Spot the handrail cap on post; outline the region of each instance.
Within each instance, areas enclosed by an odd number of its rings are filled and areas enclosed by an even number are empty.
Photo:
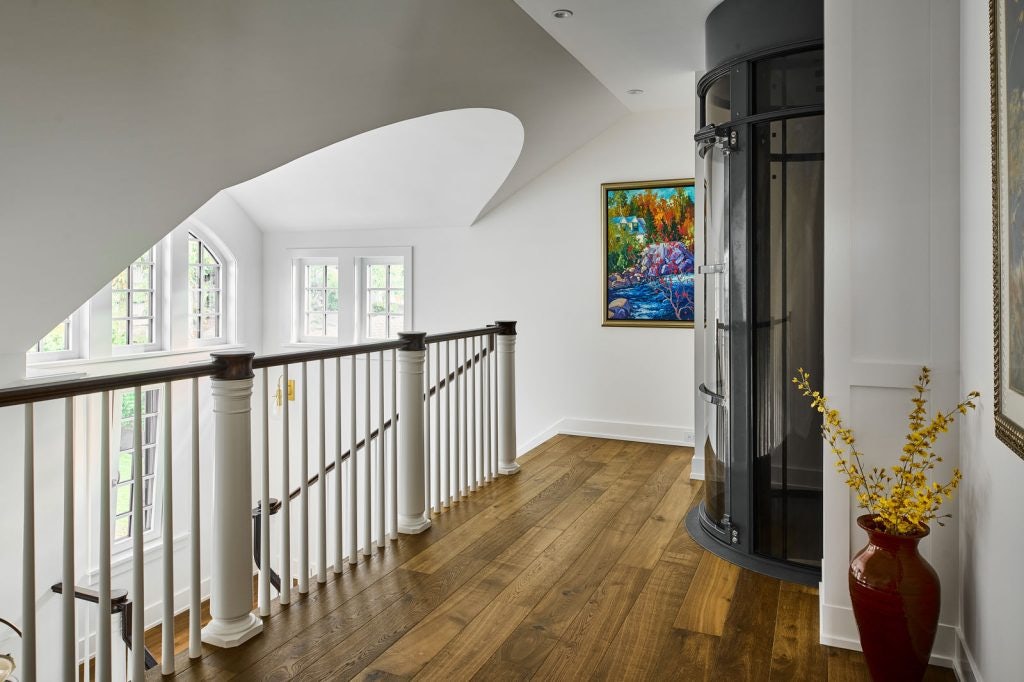
[[[422,351],[426,349],[425,338],[427,337],[425,332],[412,331],[404,332],[399,332],[399,338],[406,343],[405,347],[401,350],[412,351]]]
[[[253,366],[254,352],[226,352],[211,354],[212,363],[215,369],[212,379],[226,381],[252,379],[255,377]]]
[[[517,333],[516,329],[517,321],[495,321],[498,328],[498,335],[506,336],[511,335],[516,335]]]

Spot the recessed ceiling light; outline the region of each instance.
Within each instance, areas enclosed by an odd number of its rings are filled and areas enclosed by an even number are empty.
[[[640,95],[644,94],[645,91],[642,89],[630,89],[626,91],[626,94],[633,95]]]
[[[572,10],[566,9],[558,9],[552,12],[552,16],[557,19],[564,19],[571,18],[574,14]]]

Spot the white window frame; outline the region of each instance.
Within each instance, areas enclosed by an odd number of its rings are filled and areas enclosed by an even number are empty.
[[[373,290],[384,291],[388,312],[384,314],[388,336],[383,339],[369,336],[370,319],[371,315],[369,308],[369,297],[371,289],[368,279],[368,270],[371,265],[402,265],[404,270],[402,291],[404,296],[402,319],[402,328],[395,331],[407,331],[411,328],[408,315],[409,311],[409,270],[407,259],[403,256],[374,256],[357,258],[358,303],[359,318],[357,325],[359,342],[373,342],[397,338],[390,336],[391,328],[391,318],[398,316],[390,311],[390,292],[395,290],[391,288],[389,277],[384,289],[374,288]]]
[[[129,321],[127,332],[128,343],[123,345],[115,345],[111,337],[111,355],[129,355],[162,350],[166,332],[164,323],[163,306],[165,293],[164,270],[167,247],[166,238],[146,250],[152,252],[152,269],[150,287],[152,305],[151,328],[151,343],[131,343],[131,325]],[[114,320],[126,319],[133,320],[131,305],[131,293],[137,291],[148,291],[144,289],[134,289],[129,278],[128,318],[114,318],[113,313],[113,280],[106,286],[106,291],[110,298],[111,313],[109,334],[112,334]],[[125,267],[131,277],[131,269],[137,261],[145,252]]]
[[[62,322],[67,325],[66,337],[68,341],[68,346],[67,350],[45,352],[30,349],[26,354],[26,364],[34,365],[65,360],[70,360],[85,357],[85,341],[88,337],[87,327],[88,323],[88,302],[74,312]],[[34,348],[38,348],[42,338],[35,344]]]
[[[147,478],[151,478],[153,488],[151,510],[151,528],[143,530],[143,542],[147,543],[159,538],[161,533],[162,500],[160,494],[161,458],[162,450],[165,445],[161,440],[163,425],[163,387],[151,386],[142,388],[143,404],[147,392],[151,391],[155,392],[156,411],[150,415],[155,416],[154,441],[150,446],[145,443],[145,424],[143,424],[143,487]],[[110,411],[111,425],[110,459],[111,511],[109,530],[111,537],[111,555],[132,551],[133,543],[131,535],[119,539],[115,537],[117,517],[126,515],[130,519],[135,512],[133,495],[129,512],[118,515],[117,510],[117,496],[119,487],[131,488],[133,477],[118,482],[121,449],[120,444],[122,421],[120,406],[123,396],[134,392],[134,388],[112,392],[113,405]],[[151,449],[153,454],[152,474],[145,474],[146,449]],[[144,496],[143,513],[146,508]],[[144,421],[147,413],[143,412]],[[115,441],[114,434],[118,434]]]
[[[294,343],[325,345],[337,345],[341,338],[341,326],[342,314],[345,309],[343,302],[344,285],[342,281],[342,272],[338,257],[304,257],[293,260],[293,270],[292,274],[293,286],[293,328],[292,339]],[[337,331],[336,335],[310,335],[306,333],[306,290],[306,274],[308,266],[333,266],[338,268],[338,316]]]
[[[228,304],[228,289],[227,285],[228,271],[226,260],[210,240],[193,230],[188,230],[186,236],[185,272],[186,308],[186,326],[185,333],[189,346],[196,347],[222,345],[227,342]],[[217,314],[218,336],[192,338],[192,325],[194,318],[199,318],[200,334],[202,317],[210,317],[193,309],[193,296],[197,293],[201,294],[214,291],[218,294],[218,310]],[[200,288],[196,289],[191,286],[191,272],[193,267],[197,267],[190,262],[189,245],[193,241],[198,242],[200,251],[200,263],[202,259],[202,252],[204,248],[209,251],[216,262],[219,275],[219,286],[214,289],[202,287],[201,270],[200,266]]]

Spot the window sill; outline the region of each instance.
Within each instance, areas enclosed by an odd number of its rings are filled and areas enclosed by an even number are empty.
[[[194,356],[201,358],[215,352],[237,350],[246,348],[245,344],[220,344],[165,351],[167,350],[119,354],[101,358],[82,358],[36,363],[26,366],[26,380],[38,379],[67,378],[66,375],[73,373],[82,376],[86,375],[89,368],[116,363],[127,363],[134,364],[156,359]]]

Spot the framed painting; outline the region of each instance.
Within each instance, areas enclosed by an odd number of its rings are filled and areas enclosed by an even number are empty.
[[[694,318],[694,211],[695,191],[693,179],[602,184],[604,264],[602,313],[605,326],[692,327]]]
[[[1018,36],[1024,28],[1024,15],[1020,11],[1019,0],[990,0],[992,167],[993,204],[994,370],[994,396],[995,428],[997,437],[1024,459],[1024,50],[1015,51]]]

